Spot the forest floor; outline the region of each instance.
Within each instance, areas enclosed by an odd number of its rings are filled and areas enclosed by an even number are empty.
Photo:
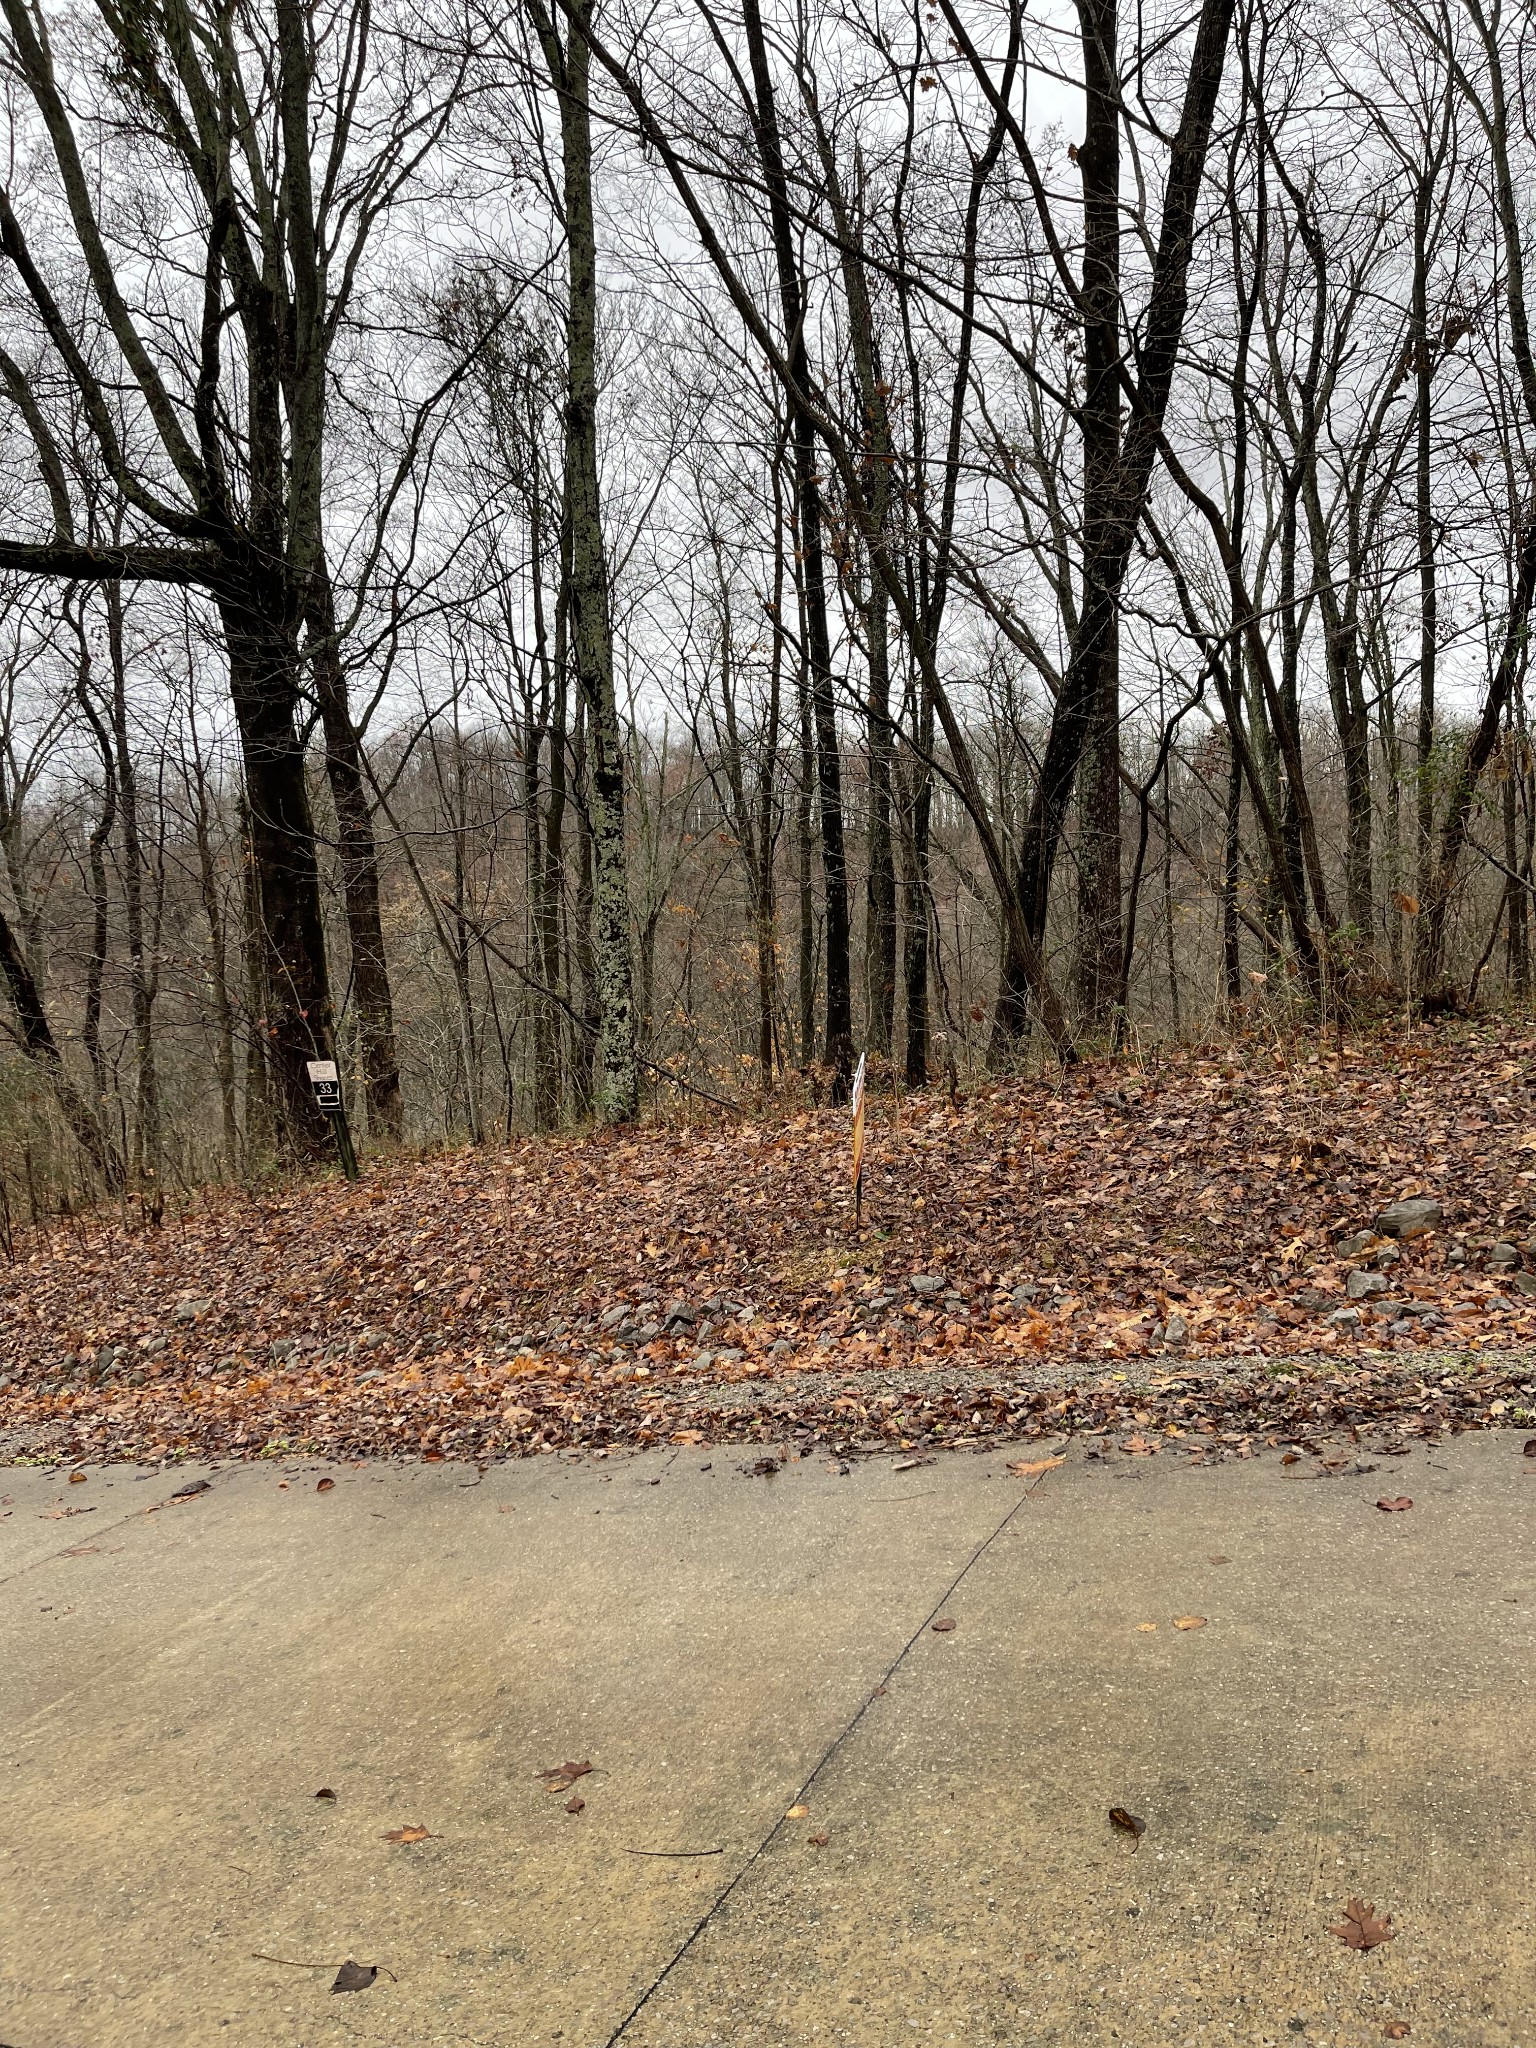
[[[1089,1435],[1103,1451],[1216,1458],[1358,1446],[1381,1452],[1446,1430],[1536,1421],[1536,1039],[1503,1022],[1298,1045],[1256,1044],[1096,1063],[960,1095],[872,1099],[863,1229],[851,1217],[847,1113],[828,1110],[535,1139],[419,1159],[369,1160],[360,1185],[330,1180],[198,1196],[157,1229],[101,1217],[20,1233],[0,1282],[0,1461],[398,1455],[481,1460],[539,1451],[717,1443],[835,1456]],[[1371,1232],[1383,1205],[1411,1195],[1441,1203],[1440,1226],[1402,1243]]]

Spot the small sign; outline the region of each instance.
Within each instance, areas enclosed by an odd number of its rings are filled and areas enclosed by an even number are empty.
[[[318,1108],[324,1114],[341,1114],[343,1109],[337,1064],[333,1061],[307,1061],[307,1073],[314,1091]]]
[[[865,1142],[865,1091],[867,1054],[861,1053],[853,1081],[852,1094],[852,1138],[853,1170],[856,1222],[862,1221],[862,1196],[863,1162]]]

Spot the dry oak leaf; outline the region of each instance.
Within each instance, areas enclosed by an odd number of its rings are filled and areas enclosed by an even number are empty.
[[[1407,2038],[1411,2032],[1411,2024],[1403,2020],[1393,2020],[1386,2023],[1383,2029],[1383,2037],[1390,2040],[1399,2040]]]
[[[1373,1906],[1353,1896],[1346,1903],[1342,1923],[1329,1929],[1352,1949],[1367,1951],[1395,1937],[1390,1915],[1378,1917]]]
[[[1409,1510],[1413,1505],[1412,1499],[1407,1497],[1381,1498],[1375,1503],[1379,1511],[1386,1512],[1399,1512]]]
[[[1108,1810],[1108,1818],[1114,1827],[1131,1835],[1139,1848],[1140,1840],[1146,1829],[1146,1822],[1122,1807],[1115,1807]]]
[[[430,1838],[430,1831],[418,1825],[408,1825],[401,1828],[384,1833],[381,1838],[387,1842],[402,1844],[411,1844]]]
[[[593,1766],[589,1760],[568,1760],[557,1766],[547,1768],[534,1773],[535,1777],[545,1782],[550,1791],[566,1790],[581,1777],[592,1772]]]
[[[1037,1460],[1010,1462],[1007,1467],[1008,1472],[1014,1476],[1027,1479],[1034,1478],[1065,1463],[1065,1453]]]
[[[1200,1629],[1207,1625],[1207,1618],[1193,1615],[1186,1615],[1175,1618],[1174,1623],[1175,1628],[1182,1631],[1188,1631]]]

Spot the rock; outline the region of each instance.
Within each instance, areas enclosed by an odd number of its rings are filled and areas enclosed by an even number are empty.
[[[357,1342],[359,1348],[363,1350],[374,1350],[387,1343],[387,1333],[376,1328],[365,1328],[359,1335]]]
[[[279,1338],[272,1341],[269,1346],[269,1352],[273,1362],[280,1362],[288,1359],[293,1355],[295,1348],[294,1340],[287,1338]]]
[[[684,1301],[679,1300],[671,1305],[666,1314],[664,1327],[670,1332],[692,1327],[697,1321],[696,1312]]]
[[[628,1304],[618,1303],[605,1310],[599,1319],[599,1328],[606,1330],[615,1328],[629,1317],[630,1311]]]
[[[1170,1346],[1180,1346],[1186,1342],[1188,1333],[1186,1321],[1178,1315],[1170,1315],[1164,1333],[1164,1341]]]
[[[103,1374],[108,1373],[116,1366],[121,1355],[119,1348],[112,1345],[103,1345],[96,1353],[94,1363],[96,1371]]]
[[[1347,1306],[1337,1310],[1327,1318],[1329,1323],[1344,1329],[1350,1330],[1359,1328],[1361,1319],[1358,1311]]]
[[[946,1281],[940,1276],[929,1274],[914,1274],[909,1277],[909,1286],[912,1292],[924,1298],[939,1295],[946,1291]]]
[[[189,1299],[178,1302],[173,1312],[175,1321],[186,1326],[195,1323],[211,1306],[211,1299]]]
[[[1437,1228],[1442,1221],[1443,1211],[1442,1204],[1430,1197],[1406,1198],[1388,1205],[1375,1219],[1375,1230],[1382,1235],[1405,1239],[1421,1236]]]
[[[1363,1231],[1355,1233],[1341,1241],[1336,1248],[1340,1257],[1356,1257],[1368,1249],[1375,1240],[1376,1235],[1375,1231]]]
[[[1520,1266],[1521,1256],[1517,1247],[1510,1243],[1502,1241],[1491,1245],[1485,1256],[1485,1266],[1491,1269],[1515,1269]]]
[[[1512,1275],[1512,1284],[1517,1292],[1525,1296],[1536,1296],[1536,1275],[1521,1271]]]
[[[1038,1286],[1032,1282],[1027,1282],[1013,1289],[1010,1299],[1014,1308],[1023,1309],[1033,1302],[1039,1291]]]
[[[1349,1273],[1346,1283],[1346,1293],[1349,1299],[1357,1300],[1386,1293],[1390,1284],[1384,1275],[1362,1269],[1355,1269]]]

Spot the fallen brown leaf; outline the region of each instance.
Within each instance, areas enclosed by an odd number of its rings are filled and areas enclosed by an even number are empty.
[[[809,1845],[820,1848],[828,1845],[829,1837],[828,1833],[817,1833],[806,1837]]]
[[[1153,1633],[1158,1631],[1158,1624],[1155,1622],[1145,1622],[1137,1625],[1137,1632],[1144,1633]]]
[[[313,1795],[314,1799],[331,1802],[335,1802],[338,1796],[334,1789],[327,1786],[319,1789]]]
[[[323,1477],[317,1483],[316,1492],[325,1492],[334,1489],[336,1482],[332,1477]]]
[[[1146,1822],[1123,1807],[1115,1807],[1108,1810],[1108,1818],[1114,1827],[1132,1836],[1138,1848],[1146,1829]]]
[[[1386,2023],[1383,2029],[1383,2037],[1390,2040],[1399,2040],[1407,2038],[1411,2033],[1411,2024],[1403,2020],[1393,2020]]]
[[[1174,1625],[1177,1630],[1186,1631],[1201,1629],[1207,1625],[1207,1618],[1193,1615],[1188,1615],[1175,1618]]]
[[[1379,1499],[1376,1503],[1378,1510],[1385,1512],[1401,1512],[1412,1508],[1413,1502],[1411,1498],[1405,1497]]]
[[[373,1986],[378,1974],[377,1966],[363,1965],[349,1959],[342,1963],[331,1987],[333,1993],[358,1991]]]
[[[931,1625],[933,1633],[946,1633],[953,1632],[957,1625],[954,1619],[948,1617],[944,1617],[934,1621]]]
[[[1329,1929],[1354,1950],[1368,1950],[1396,1937],[1390,1915],[1378,1916],[1374,1907],[1355,1896],[1346,1901],[1342,1923]]]
[[[1293,1451],[1286,1451],[1282,1456],[1281,1463],[1286,1467],[1300,1462],[1300,1454]]]
[[[72,1485],[86,1483],[88,1475],[82,1471],[74,1471],[69,1474],[68,1483]]]
[[[381,1838],[388,1842],[400,1844],[412,1844],[431,1838],[430,1831],[418,1825],[409,1825],[383,1834]]]
[[[786,1818],[791,1819],[798,1819],[806,1817],[809,1813],[809,1806],[805,1804],[796,1804],[787,1811]]]
[[[1015,1461],[1008,1464],[1007,1469],[1013,1476],[1027,1479],[1034,1478],[1065,1463],[1065,1453],[1032,1461]]]
[[[1208,1562],[1214,1565],[1224,1565],[1231,1562],[1230,1557],[1223,1555],[1217,1554],[1208,1556]]]
[[[586,1801],[579,1795],[575,1795],[567,1801],[564,1810],[569,1814],[580,1814],[584,1809]]]
[[[582,1777],[592,1772],[593,1766],[590,1760],[573,1761],[568,1760],[559,1765],[543,1769],[535,1773],[535,1777],[545,1782],[551,1791],[567,1789]]]

